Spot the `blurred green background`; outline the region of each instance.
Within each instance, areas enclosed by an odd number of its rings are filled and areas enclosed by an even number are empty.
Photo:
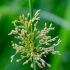
[[[44,27],[44,23],[47,22],[47,26],[51,25],[49,24],[52,23],[55,28],[55,30],[50,32],[49,35],[51,35],[53,37],[58,35],[61,40],[62,40],[61,44],[57,47],[55,49],[60,51],[62,55],[61,56],[55,55],[51,55],[51,54],[46,58],[44,58],[46,62],[50,63],[53,66],[50,68],[46,67],[42,69],[41,69],[37,67],[37,70],[70,70],[70,0],[33,0],[33,6],[34,12],[39,9],[41,9],[39,17],[40,15],[41,19],[39,22],[38,27],[39,30],[43,28]],[[10,60],[11,54],[12,56],[15,52],[16,51],[12,48],[11,44],[11,40],[14,40],[14,37],[12,36],[8,36],[8,34],[14,27],[12,23],[11,22],[16,19],[18,19],[18,16],[22,14],[26,14],[25,15],[29,12],[29,0],[0,0],[0,70],[34,70],[30,68],[30,62],[28,65],[24,65],[23,67],[22,62],[23,64],[24,60],[18,63],[17,64],[15,60],[18,58],[18,55],[15,57],[13,62],[11,64]]]

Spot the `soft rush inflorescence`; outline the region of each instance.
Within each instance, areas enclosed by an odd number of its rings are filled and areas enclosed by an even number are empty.
[[[59,36],[57,36],[53,38],[51,38],[51,36],[46,35],[50,32],[48,31],[54,30],[54,26],[53,28],[51,23],[50,25],[47,29],[47,26],[45,22],[44,30],[43,28],[41,31],[37,29],[38,19],[39,21],[40,17],[38,17],[39,13],[40,10],[38,10],[35,14],[33,18],[31,19],[33,20],[29,20],[29,12],[26,18],[24,15],[24,14],[20,16],[19,15],[19,20],[15,20],[11,23],[13,23],[15,27],[15,29],[11,31],[8,35],[16,34],[15,35],[14,37],[18,40],[19,40],[18,43],[15,43],[12,41],[11,40],[13,48],[14,49],[16,50],[15,54],[11,56],[11,62],[12,62],[15,55],[19,53],[22,53],[20,55],[20,59],[15,60],[18,62],[23,59],[25,58],[29,58],[24,62],[23,61],[23,65],[29,63],[27,62],[31,61],[31,66],[33,69],[33,56],[36,64],[37,63],[40,68],[42,68],[46,66],[46,64],[49,68],[51,65],[44,61],[46,60],[42,59],[42,56],[46,56],[45,57],[49,54],[49,52],[53,54],[57,54],[60,55],[59,51],[55,51],[54,48],[56,46],[60,44],[61,40],[59,39],[58,38],[57,43],[54,43],[58,37]],[[34,30],[32,33],[30,29],[32,25],[33,22],[34,24]],[[46,47],[44,47],[45,44]],[[37,41],[37,45],[36,43]]]

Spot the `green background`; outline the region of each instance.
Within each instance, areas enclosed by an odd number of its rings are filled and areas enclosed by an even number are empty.
[[[41,19],[39,22],[38,27],[39,30],[41,30],[44,26],[45,21],[46,22],[48,27],[49,26],[51,22],[55,28],[55,30],[50,32],[49,35],[53,36],[52,37],[56,36],[60,36],[59,37],[62,41],[60,45],[55,48],[55,49],[60,51],[62,55],[61,56],[55,55],[48,54],[50,55],[46,58],[44,58],[46,62],[50,63],[53,66],[50,68],[46,67],[42,69],[41,69],[38,67],[37,66],[37,70],[70,70],[70,0],[33,0],[33,8],[34,12],[39,9],[41,9],[39,17],[40,15]],[[22,14],[26,14],[25,15],[29,12],[29,0],[0,0],[0,70],[34,70],[30,68],[30,62],[28,65],[24,65],[23,67],[22,63],[25,61],[23,59],[22,61],[18,63],[17,64],[15,60],[18,58],[18,54],[17,57],[16,55],[13,62],[11,63],[10,61],[11,59],[10,60],[11,54],[12,56],[15,52],[16,51],[12,48],[11,44],[11,40],[14,40],[14,37],[12,36],[8,36],[8,34],[13,28],[14,30],[14,27],[12,23],[11,22],[16,19],[18,19],[18,16]]]

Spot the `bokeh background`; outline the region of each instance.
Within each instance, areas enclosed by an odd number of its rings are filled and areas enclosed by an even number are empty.
[[[47,26],[51,25],[49,24],[52,23],[55,28],[55,30],[50,32],[49,35],[53,36],[52,37],[56,36],[60,36],[59,37],[62,41],[60,45],[55,48],[55,49],[60,51],[62,55],[61,56],[55,55],[51,55],[51,54],[46,58],[44,58],[46,62],[50,63],[53,66],[50,68],[46,67],[42,69],[41,69],[37,67],[37,70],[70,70],[70,0],[33,0],[33,6],[34,12],[39,9],[41,9],[39,17],[40,15],[41,19],[39,22],[38,27],[39,31],[40,30],[44,27],[44,23],[47,22]],[[22,63],[25,61],[23,59],[22,61],[18,63],[17,64],[15,60],[18,58],[18,54],[17,57],[16,55],[13,62],[11,64],[10,60],[11,54],[12,56],[15,52],[16,51],[12,48],[11,44],[11,40],[14,40],[14,37],[12,36],[8,36],[8,34],[13,28],[14,30],[14,27],[12,23],[11,22],[16,19],[18,19],[19,15],[24,14],[26,15],[29,11],[29,0],[0,0],[0,70],[34,70],[30,68],[30,62],[28,65],[24,65],[23,67]]]

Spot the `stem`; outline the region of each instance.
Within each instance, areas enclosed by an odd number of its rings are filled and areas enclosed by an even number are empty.
[[[36,70],[36,65],[34,57],[35,57],[34,55],[33,60],[34,70]]]
[[[34,18],[33,17],[33,9],[32,0],[29,0],[29,7],[30,15],[30,19]],[[34,30],[34,23],[32,23],[31,30],[32,33]]]
[[[33,9],[32,0],[29,0],[29,5],[30,17],[30,21],[33,17]],[[35,56],[33,56],[33,60],[34,70],[36,70],[36,66],[35,59],[34,60]],[[32,23],[31,30],[32,33],[34,30],[34,23]],[[34,42],[34,41],[33,40],[33,42]]]

